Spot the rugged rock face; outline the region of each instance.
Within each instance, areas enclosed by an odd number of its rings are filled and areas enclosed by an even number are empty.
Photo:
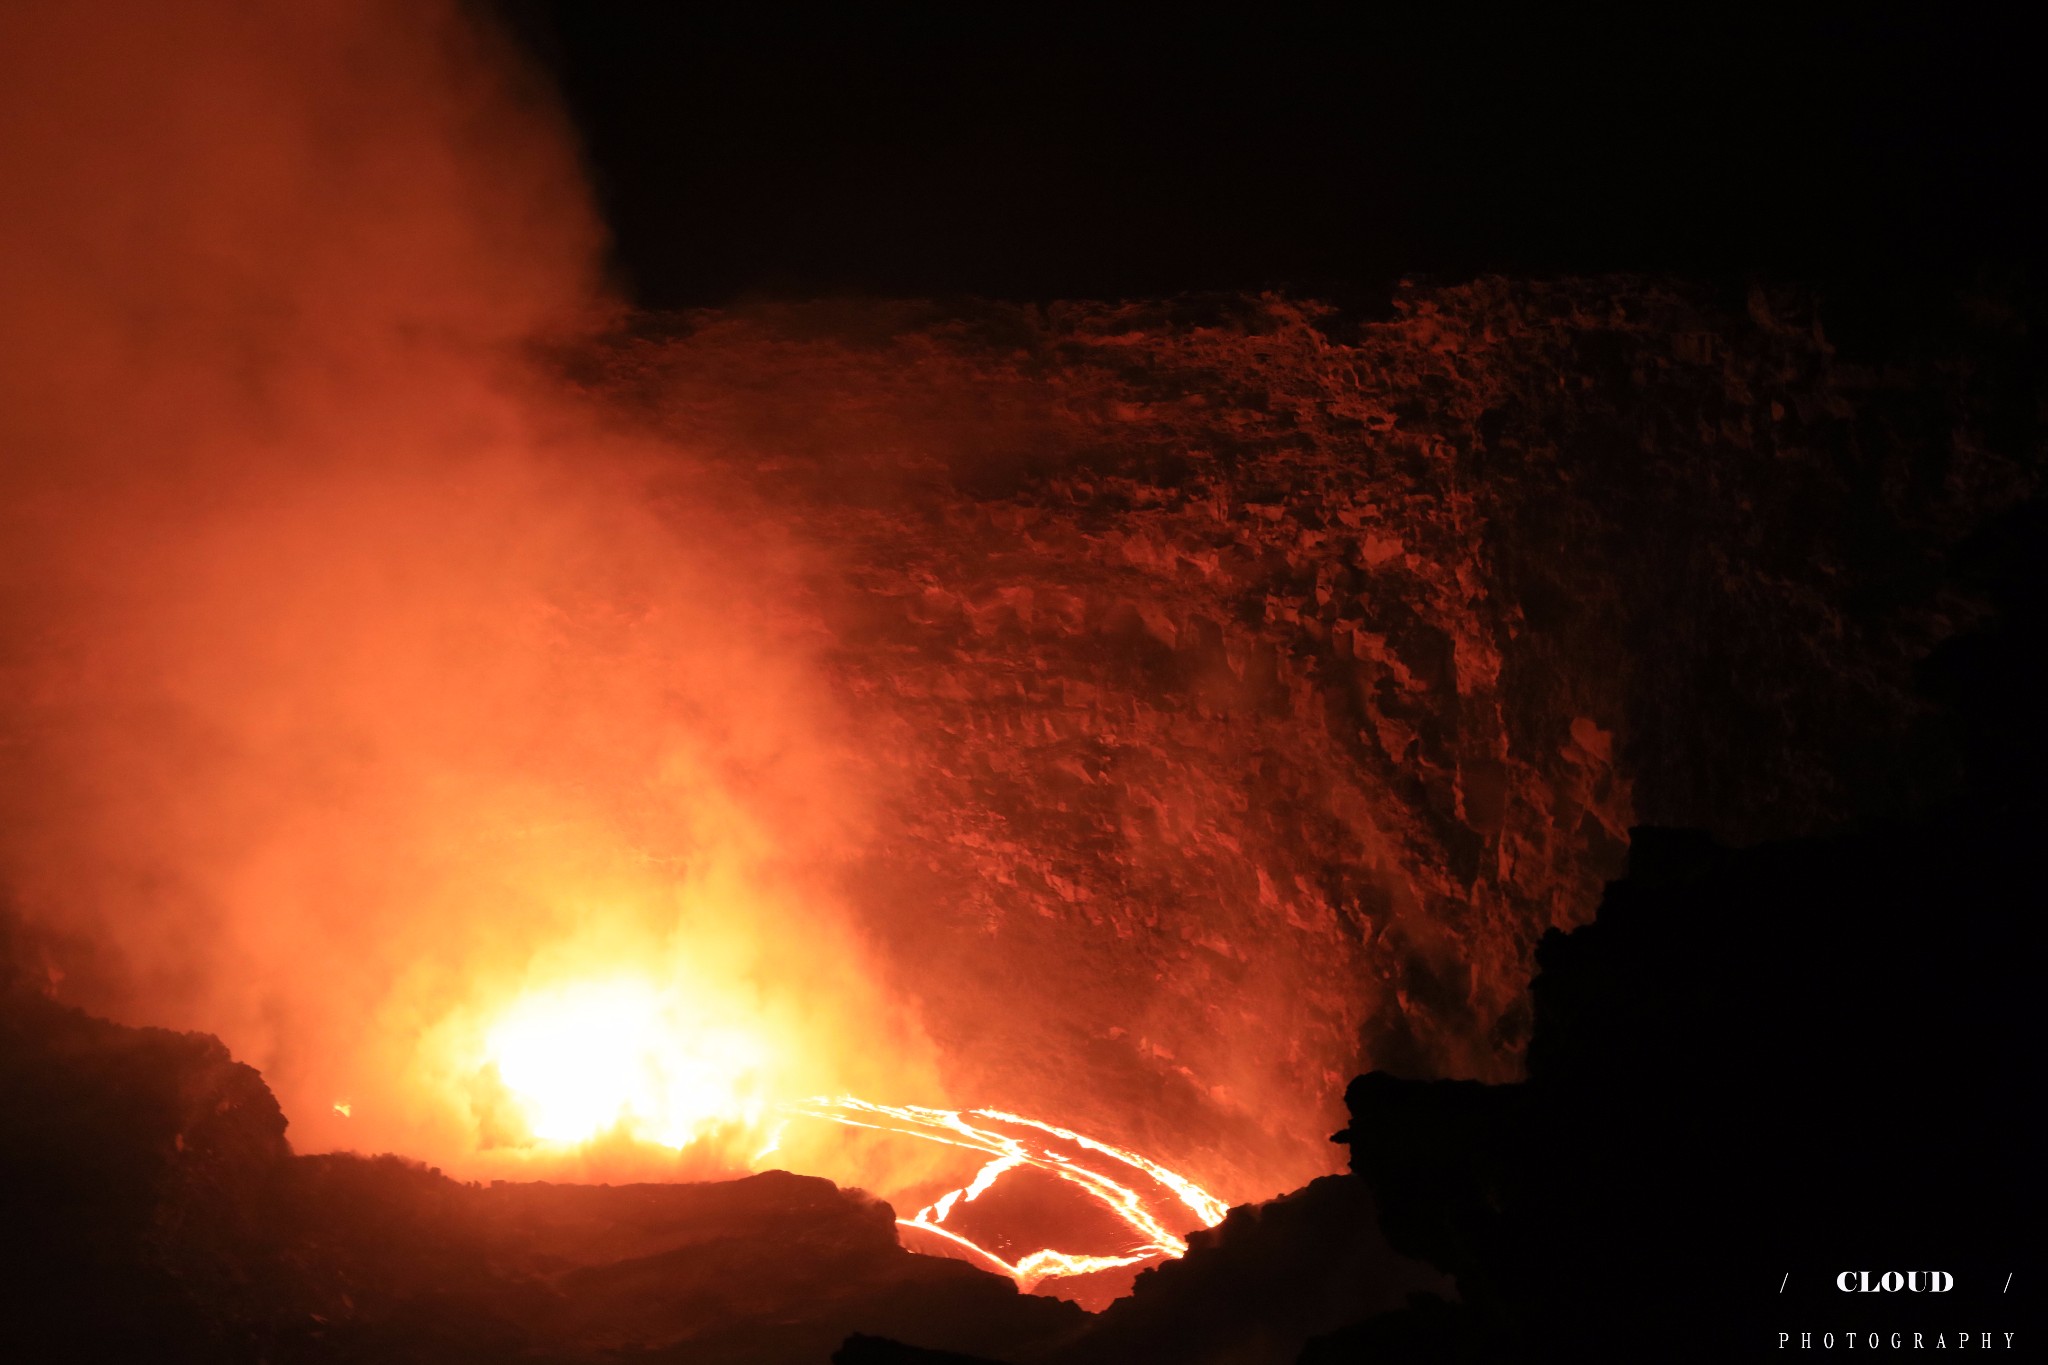
[[[277,1174],[289,1158],[283,1115],[260,1077],[211,1037],[120,1027],[56,1005],[28,989],[17,970],[4,911],[0,911],[0,1167],[0,1201],[8,1233],[0,1241],[0,1275],[17,1339],[41,1344],[48,1312],[48,1358],[99,1358],[101,1350],[129,1349],[140,1359],[167,1341],[166,1358],[203,1357],[214,1336],[195,1296],[237,1311],[247,1307],[246,1253],[264,1219]],[[88,1331],[93,1349],[80,1350],[66,1335]]]
[[[2022,1348],[2041,1328],[2040,1300],[2009,1292],[2042,1271],[2036,1226],[2043,1066],[2033,1038],[2043,925],[2026,896],[2047,816],[2048,727],[2039,701],[2048,666],[2048,512],[2036,503],[1969,546],[1967,572],[2001,608],[1998,627],[1944,645],[1926,669],[1931,690],[1955,706],[1965,773],[1954,799],[1836,833],[1731,850],[1701,831],[1637,828],[1625,877],[1607,886],[1596,920],[1540,944],[1527,1079],[1507,1085],[1365,1074],[1348,1087],[1350,1177],[1327,1179],[1264,1207],[1240,1210],[1178,1263],[1156,1271],[1054,1358],[1328,1363],[1751,1359],[1825,1338],[1870,1349]],[[1920,1292],[1842,1293],[1844,1268],[1921,1267]],[[1346,1327],[1329,1330],[1330,1289],[1342,1285],[1377,1301]],[[1428,1285],[1404,1257],[1419,1257],[1448,1278]],[[1925,1272],[1938,1268],[1949,1282],[1930,1293]],[[918,1359],[870,1348],[863,1360]]]
[[[1365,1181],[1353,1175],[1324,1177],[1273,1201],[1233,1209],[1222,1225],[1191,1236],[1188,1256],[1144,1272],[1130,1296],[1113,1304],[1074,1343],[1061,1345],[1049,1358],[1061,1365],[1110,1365],[1137,1360],[1228,1361],[1241,1365],[1289,1365],[1307,1340],[1357,1320],[1400,1309],[1414,1296],[1455,1296],[1450,1279],[1428,1264],[1396,1252],[1381,1232],[1375,1198]]]
[[[1902,1056],[1931,1115],[1995,1094],[2018,1037],[2011,972],[2038,951],[2008,916],[1945,913],[1952,900],[1994,908],[1999,877],[2024,875],[2040,807],[2009,802],[1801,846],[1638,863],[1597,928],[1539,942],[1588,920],[1637,823],[1700,825],[1728,840],[1807,834],[1918,804],[1956,778],[1962,748],[2009,775],[2037,775],[2042,747],[2001,722],[1937,723],[1913,693],[1915,664],[1984,609],[1951,565],[1953,547],[2037,483],[2041,416],[2030,352],[1990,332],[1948,358],[1850,364],[1792,300],[1729,301],[1638,280],[1524,286],[1485,282],[1403,296],[1393,318],[1360,323],[1280,301],[1027,310],[824,309],[698,319],[576,359],[597,402],[720,461],[741,495],[775,502],[815,580],[801,603],[880,798],[872,852],[846,889],[945,1053],[957,1099],[1037,1113],[1136,1148],[1240,1200],[1303,1185],[1333,1165],[1334,1096],[1357,1070],[1354,1173],[1232,1222],[1098,1324],[966,1267],[903,1254],[878,1205],[780,1174],[715,1188],[471,1188],[399,1161],[292,1157],[270,1094],[212,1040],[95,1022],[15,982],[0,1009],[0,1157],[10,1230],[4,1279],[44,1354],[277,1360],[578,1358],[634,1346],[688,1360],[815,1359],[856,1330],[1011,1361],[1139,1348],[1220,1310],[1198,1344],[1270,1357],[1428,1277],[1410,1256],[1455,1279],[1457,1296],[1341,1329],[1320,1350],[1499,1357],[1523,1340],[1584,1344],[1562,1277],[1591,1264],[1654,1297],[1622,1227],[1653,1241],[1707,1217],[1726,1250],[1771,1188],[1801,1189],[1810,1215],[1877,1238],[1885,1210],[1855,1203],[1874,1167],[1805,1188],[1755,1135],[1781,1108],[1878,1127]],[[1349,1300],[1304,1274],[1269,1321],[1224,1306],[1217,1285],[1288,1264],[1305,1243],[1310,1264],[1377,1268]],[[2017,1108],[1998,1108],[1975,1194],[1993,1206],[2012,1155],[2039,1147]],[[1879,1020],[1884,1048],[1812,1086],[1837,1038],[1801,1029],[1834,1016]],[[1604,1178],[1680,1134],[1705,1183]],[[1951,1169],[1971,1163],[1974,1138],[1912,1129]],[[1955,1007],[1930,1053],[1915,1031],[1924,998]],[[1607,1345],[1640,1351],[1629,1320],[1606,1320]],[[1870,945],[1846,976],[1833,952],[1844,941]]]
[[[0,995],[0,1211],[0,1303],[5,1303],[9,1348],[36,1360],[558,1362],[617,1358],[727,1362],[823,1361],[851,1332],[882,1333],[964,1350],[1015,1353],[1075,1331],[1086,1316],[1069,1304],[1021,1295],[1010,1281],[955,1261],[914,1256],[899,1247],[889,1206],[821,1180],[776,1171],[722,1184],[609,1186],[465,1185],[397,1157],[292,1156],[278,1107],[258,1075],[209,1037],[113,1025],[14,986]]]
[[[1527,285],[1485,280],[1399,296],[1393,317],[1360,323],[1277,299],[969,311],[839,307],[688,319],[588,365],[594,387],[669,440],[718,455],[824,550],[811,612],[887,810],[852,891],[945,1051],[960,1095],[1065,1116],[1247,1197],[1295,1185],[1322,1169],[1341,1079],[1365,1065],[1407,1075],[1505,1079],[1518,1073],[1529,1020],[1524,988],[1541,934],[1586,920],[1636,821],[1700,825],[1737,839],[1811,832],[1941,783],[1949,761],[1910,690],[1912,663],[1973,609],[1942,585],[1947,547],[2033,483],[2039,426],[2021,349],[1996,330],[1969,339],[1970,360],[1850,363],[1805,301],[1753,293],[1744,301],[1636,279]]]
[[[1528,1082],[1507,1088],[1365,1076],[1350,1088],[1352,1162],[1383,1200],[1382,1224],[1394,1245],[1455,1275],[1461,1303],[1435,1303],[1351,1328],[1302,1360],[1568,1360],[1630,1351],[1654,1340],[1660,1359],[1722,1361],[1773,1349],[1779,1331],[1935,1332],[2037,1330],[2037,1306],[2001,1292],[2008,1274],[2038,1273],[2027,1213],[2043,1126],[2033,1111],[2042,1069],[2027,1039],[2027,984],[2042,957],[2039,923],[2006,905],[2043,821],[2039,805],[2025,812],[1966,810],[1862,833],[1731,853],[1704,839],[1648,830],[1657,851],[1611,889],[1595,924],[1544,944]],[[1961,1287],[1952,1295],[1845,1296],[1834,1285],[1842,1269],[1932,1259]]]
[[[1660,1359],[1727,1360],[1773,1349],[1781,1332],[1922,1332],[1930,1349],[2039,1331],[2039,1301],[2010,1295],[2012,1280],[2040,1272],[2033,1220],[2043,1128],[2033,986],[2048,943],[2027,897],[2048,812],[2042,777],[2048,732],[2038,698],[2048,671],[2048,510],[2034,504],[1971,546],[1972,565],[2002,608],[1998,626],[1947,645],[1929,664],[1932,689],[1957,706],[1967,780],[1957,800],[1838,834],[1731,851],[1696,832],[1638,830],[1627,877],[1608,888],[1596,923],[1542,943],[1527,1082],[1504,1088],[1365,1075],[1349,1088],[1351,1165],[1377,1192],[1389,1240],[1456,1277],[1461,1304],[1432,1304],[1354,1326],[1301,1357],[1314,1361],[1588,1359],[1656,1344]],[[1954,1282],[1940,1294],[1843,1295],[1835,1282],[1843,1269],[1932,1259]],[[1755,1275],[1768,1262],[1782,1275],[1775,1288]]]

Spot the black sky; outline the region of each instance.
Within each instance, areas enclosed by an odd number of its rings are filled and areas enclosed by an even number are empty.
[[[1950,7],[1805,9],[1764,18],[1676,5],[1492,14],[1358,4],[1338,7],[721,6],[612,0],[502,0],[513,25],[557,78],[584,140],[628,291],[649,307],[717,304],[757,295],[863,294],[1112,297],[1275,286],[1330,296],[1370,295],[1396,277],[1646,269],[1823,281],[2008,271],[2035,260],[2044,150],[2024,22]]]

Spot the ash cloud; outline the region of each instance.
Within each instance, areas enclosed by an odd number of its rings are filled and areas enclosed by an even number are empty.
[[[570,142],[542,85],[456,4],[317,3],[259,6],[222,3],[10,6],[0,33],[0,629],[0,872],[61,996],[119,1019],[215,1031],[277,1089],[300,1148],[389,1148],[459,1163],[479,1139],[463,1076],[489,1011],[525,988],[627,968],[672,984],[704,1026],[754,1029],[780,1058],[761,1087],[932,1093],[928,1049],[915,1023],[868,984],[863,944],[833,903],[830,869],[860,844],[867,819],[832,705],[814,687],[799,591],[809,561],[729,479],[610,429],[536,362],[539,346],[589,334],[613,316],[595,268],[601,237]]]

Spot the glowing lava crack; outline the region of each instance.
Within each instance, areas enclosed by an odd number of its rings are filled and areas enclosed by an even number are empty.
[[[996,1110],[953,1111],[920,1107],[881,1105],[850,1097],[816,1099],[789,1107],[794,1113],[983,1152],[992,1156],[969,1185],[953,1190],[898,1224],[938,1235],[970,1253],[973,1258],[1014,1278],[1028,1292],[1048,1279],[1088,1275],[1185,1255],[1187,1244],[1166,1225],[1164,1210],[1177,1201],[1205,1227],[1222,1222],[1226,1205],[1192,1182],[1137,1154],[1043,1122]],[[1083,1255],[1046,1248],[1011,1262],[942,1224],[961,1204],[974,1202],[1008,1173],[1026,1167],[1038,1169],[1077,1186],[1129,1227],[1135,1239],[1120,1255]]]
[[[1063,1298],[1107,1302],[1116,1274],[1187,1253],[1182,1231],[1221,1222],[1227,1206],[1195,1183],[1133,1152],[1049,1123],[994,1109],[957,1110],[881,1104],[845,1095],[778,1104],[769,1096],[794,1090],[776,1068],[782,1050],[743,1010],[708,993],[626,976],[590,979],[527,994],[483,1030],[470,1064],[481,1100],[497,1094],[504,1101],[487,1112],[502,1144],[560,1154],[618,1138],[679,1152],[704,1144],[750,1166],[779,1149],[788,1124],[808,1118],[936,1143],[985,1156],[976,1176],[897,1223],[940,1240],[912,1249],[959,1256],[1009,1276],[1026,1292],[1059,1280]],[[1107,1213],[1107,1222],[1088,1215],[1094,1246],[1087,1252],[1044,1247],[1010,1259],[954,1217],[1015,1173],[1031,1172],[1062,1182]],[[1004,1230],[1027,1244],[1073,1235],[1074,1224],[1061,1223],[1059,1232]],[[1004,1196],[1033,1203],[1027,1179]]]

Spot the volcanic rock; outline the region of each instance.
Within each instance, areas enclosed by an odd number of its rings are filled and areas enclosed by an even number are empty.
[[[293,1156],[282,1116],[260,1077],[208,1036],[122,1027],[53,1003],[15,980],[0,999],[0,1197],[7,1227],[0,1249],[10,1346],[37,1360],[348,1361],[566,1361],[821,1362],[853,1331],[889,1333],[968,1351],[1011,1351],[1070,1333],[1086,1315],[1065,1302],[1020,1295],[1012,1282],[956,1261],[912,1255],[899,1247],[889,1206],[817,1178],[773,1171],[729,1182],[611,1187],[510,1183],[466,1184],[397,1157]]]
[[[843,307],[689,317],[573,360],[599,406],[699,455],[785,519],[814,572],[801,616],[835,685],[877,807],[869,854],[844,889],[945,1059],[952,1092],[1127,1144],[1242,1201],[1327,1173],[1336,1097],[1350,1075],[1352,1173],[1229,1221],[1097,1322],[965,1266],[904,1254],[881,1204],[780,1172],[715,1187],[471,1187],[394,1158],[293,1156],[269,1091],[209,1037],[124,1028],[60,1007],[18,969],[0,1004],[0,1142],[10,1325],[43,1358],[339,1360],[821,1359],[854,1331],[993,1358],[1273,1357],[1323,1331],[1309,1359],[1728,1355],[1713,1333],[1648,1345],[1653,1323],[1740,1315],[1701,1290],[1720,1266],[1932,1255],[1927,1245],[2017,1246],[2018,1172],[2038,1145],[2022,1006],[2040,947],[2005,887],[2029,884],[2040,830],[2036,648],[2007,634],[1947,652],[1961,719],[1936,714],[1914,684],[1938,644],[1988,617],[1996,594],[1956,569],[1969,539],[2040,484],[2039,356],[2002,332],[1906,357],[1844,356],[1812,300],[1642,281],[1479,282],[1402,293],[1391,317],[1362,320],[1275,298],[1013,308]]]
[[[1220,1226],[1191,1235],[1188,1255],[1141,1274],[1131,1296],[1111,1305],[1074,1344],[1053,1354],[1059,1365],[1105,1365],[1132,1360],[1230,1361],[1248,1365],[1285,1365],[1296,1358],[1305,1340],[1360,1318],[1397,1309],[1417,1294],[1455,1295],[1450,1279],[1426,1264],[1395,1252],[1381,1233],[1374,1196],[1366,1182],[1354,1176],[1332,1176],[1269,1202],[1233,1209]]]
[[[2048,753],[2039,698],[2048,674],[2044,509],[2034,505],[1992,527],[1968,549],[2004,610],[1996,628],[1945,647],[1929,669],[1972,739],[1968,784],[1956,800],[1830,836],[1729,850],[1698,831],[1635,830],[1628,875],[1608,888],[1595,923],[1542,942],[1527,1082],[1504,1087],[1364,1075],[1348,1089],[1350,1165],[1374,1189],[1390,1243],[1455,1277],[1459,1304],[1436,1300],[1335,1333],[1302,1360],[1585,1360],[1653,1350],[1658,1359],[1716,1361],[1763,1353],[1783,1330],[1934,1331],[2039,1330],[2038,1298],[2012,1298],[1998,1287],[2040,1274],[2036,1232],[2044,1126],[2036,983],[2048,946],[2031,897],[2048,810],[2039,765],[2014,765],[2010,755]],[[1845,1267],[1908,1265],[1942,1269],[1971,1296],[1843,1296],[1835,1282]]]
[[[1781,1346],[1779,1333],[1858,1331],[1858,1345],[1968,1330],[1971,1346],[2039,1331],[2038,1300],[1999,1289],[2042,1273],[2035,1231],[2044,1125],[2034,989],[2047,945],[2028,893],[2048,816],[2039,757],[2047,753],[2048,508],[2030,503],[1963,546],[1957,571],[2000,610],[1994,627],[1945,644],[1923,672],[1964,734],[1965,784],[1953,800],[1830,835],[1732,850],[1702,830],[1634,829],[1626,876],[1608,886],[1593,924],[1547,935],[1539,949],[1528,1079],[1509,1085],[1364,1074],[1346,1090],[1351,1176],[1327,1179],[1265,1206],[1241,1208],[1049,1357],[1063,1364],[1112,1360],[1386,1362],[1750,1359]],[[1836,1286],[1843,1267],[1936,1263],[1969,1294],[1845,1297]],[[1343,1293],[1362,1304],[1356,1322],[1332,1329]],[[872,1348],[863,1359],[913,1361]]]
[[[2038,357],[2004,331],[1956,327],[1915,354],[1839,353],[1812,297],[1622,278],[1404,289],[1382,319],[1272,297],[1027,307],[834,304],[681,317],[577,363],[602,403],[667,442],[722,463],[817,551],[813,625],[883,811],[849,891],[946,1057],[955,1092],[1065,1121],[1204,1176],[1235,1199],[1277,1192],[1326,1171],[1335,1095],[1357,1070],[1499,1081],[1519,1075],[1531,1020],[1525,990],[1543,933],[1587,922],[1637,823],[1700,827],[1737,841],[1805,834],[1908,805],[1954,779],[1954,754],[1913,689],[1914,662],[1983,609],[1946,581],[1951,548],[2039,481]]]

